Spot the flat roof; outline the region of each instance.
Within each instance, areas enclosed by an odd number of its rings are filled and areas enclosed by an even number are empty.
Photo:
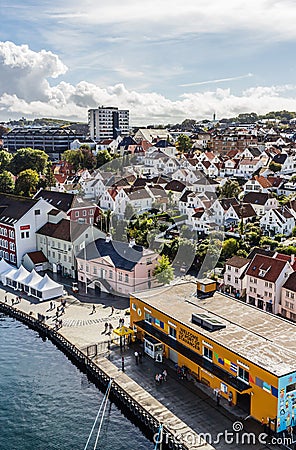
[[[211,297],[199,300],[196,296],[196,282],[183,282],[172,286],[152,289],[132,294],[133,297],[140,300],[164,314],[173,320],[182,324],[195,331],[214,342],[237,354],[237,355],[279,377],[296,371],[296,325],[286,320],[234,299],[217,292]],[[191,322],[192,314],[203,314],[208,313],[216,320],[223,323],[226,327],[217,331],[210,332]]]

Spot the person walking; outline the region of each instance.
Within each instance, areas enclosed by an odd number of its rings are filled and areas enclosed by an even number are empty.
[[[165,381],[167,381],[167,372],[165,368],[162,373],[163,379]]]
[[[96,307],[97,306],[93,305],[92,309],[92,313],[93,315],[96,311]]]
[[[111,323],[109,325],[109,333],[110,335],[113,329],[113,327]]]
[[[110,316],[112,316],[114,312],[114,307],[115,306],[111,305],[111,311]]]
[[[122,356],[122,361],[121,359],[122,365],[122,372],[126,371],[125,370],[124,363],[125,365],[124,360],[124,356]]]
[[[134,353],[136,365],[138,365],[139,354],[136,350]]]
[[[104,333],[107,333],[108,327],[108,322],[105,322],[105,328]]]
[[[139,360],[140,365],[142,362],[142,356],[143,356],[141,351],[140,350],[138,354]]]
[[[217,393],[216,400],[217,405],[219,408],[220,404],[221,394],[219,390]]]

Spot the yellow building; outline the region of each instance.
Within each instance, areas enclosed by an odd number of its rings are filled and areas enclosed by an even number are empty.
[[[296,409],[296,326],[286,320],[239,301],[216,292],[212,297],[198,299],[196,282],[185,282],[173,286],[143,291],[132,295],[130,301],[130,312],[131,324],[139,337],[144,343],[144,351],[154,358],[168,358],[180,366],[184,365],[197,380],[212,389],[219,390],[226,399],[232,398],[232,403],[240,407],[260,422],[269,420],[273,429],[281,431],[294,424]]]

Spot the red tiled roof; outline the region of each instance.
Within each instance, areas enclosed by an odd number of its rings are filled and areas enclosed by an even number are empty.
[[[267,256],[263,255],[255,255],[248,268],[245,274],[252,277],[275,283],[278,278],[286,266],[287,262]]]

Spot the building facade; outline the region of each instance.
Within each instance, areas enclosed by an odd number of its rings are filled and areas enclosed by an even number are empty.
[[[196,293],[196,284],[191,281],[164,288],[159,288],[132,294],[130,300],[130,315],[131,325],[144,345],[144,351],[151,356],[148,350],[153,346],[158,348],[162,356],[171,360],[180,367],[184,366],[191,378],[205,385],[211,390],[220,391],[222,396],[229,400],[257,420],[268,422],[273,430],[282,431],[290,425],[294,417],[293,400],[296,394],[296,349],[294,337],[296,337],[296,326],[284,319],[268,314],[244,303],[217,293],[207,299],[198,299]]]
[[[21,128],[17,127],[12,129],[3,136],[3,146],[10,151],[15,151],[22,148],[31,148],[45,151],[51,160],[60,160],[62,153],[70,148],[70,144],[76,139],[84,139],[85,136],[81,133],[70,129],[64,128]]]
[[[88,121],[89,131],[91,139],[96,141],[100,141],[104,139],[115,139],[119,136],[127,136],[129,133],[129,110],[120,110],[115,107],[103,107],[103,106],[96,109],[92,109],[88,110]]]

